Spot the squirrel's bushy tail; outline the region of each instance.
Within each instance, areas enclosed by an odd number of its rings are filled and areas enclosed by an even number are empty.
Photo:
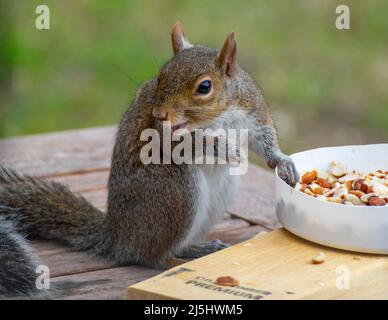
[[[36,260],[30,247],[22,235],[57,240],[83,250],[97,251],[102,249],[104,214],[80,196],[73,194],[68,187],[59,183],[20,175],[12,170],[0,167],[0,294],[13,293],[28,294],[34,290],[36,276],[35,272],[36,266]]]
[[[10,222],[0,215],[0,298],[25,297],[37,297],[41,296],[41,292],[37,288],[35,284],[37,276],[36,273],[36,269],[38,265],[38,261],[27,242],[21,234],[16,231],[14,225]],[[14,210],[4,207],[0,207],[0,213],[8,212],[10,213]]]

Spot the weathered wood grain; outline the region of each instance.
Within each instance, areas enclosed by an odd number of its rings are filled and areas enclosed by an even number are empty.
[[[207,237],[208,240],[219,239],[225,242],[233,245],[240,242],[245,241],[259,234],[267,232],[267,230],[265,227],[256,225],[258,226],[245,227],[243,228],[234,228],[227,230],[223,230],[222,232],[214,231],[212,230]]]
[[[106,211],[107,203],[107,189],[99,189],[92,191],[80,192],[81,195],[90,202],[97,208],[103,211]]]
[[[41,255],[38,251],[38,254],[41,258],[43,264],[48,266],[50,270],[50,277],[53,278],[66,275],[70,275],[80,273],[99,270],[108,269],[115,267],[113,263],[103,258],[96,256],[90,256],[83,252],[70,251],[49,255]]]
[[[217,224],[212,228],[212,232],[217,233],[221,233],[226,232],[231,230],[245,228],[251,226],[247,222],[241,219],[235,219],[231,218],[227,215],[226,215],[223,221],[222,221]]]
[[[32,240],[31,243],[35,251],[35,252],[39,253],[40,258],[41,257],[51,255],[56,255],[75,250],[70,247],[53,241],[39,240]]]
[[[109,175],[109,168],[101,169],[101,170],[84,173],[73,174],[61,175],[55,175],[47,179],[52,180],[68,185],[73,192],[88,192],[97,190],[106,189]]]
[[[0,141],[0,159],[1,164],[11,167],[25,173],[41,176],[79,172],[91,171],[109,167],[110,163],[111,151],[113,147],[114,139],[115,127],[104,127],[98,128],[74,130],[62,132],[6,139]]]
[[[83,273],[69,276],[59,277],[52,279],[51,284],[52,289],[51,292],[54,299],[70,299],[74,300],[89,299],[93,300],[102,299],[112,300],[115,299],[124,299],[128,285],[130,285],[159,274],[162,271],[158,270],[136,266],[129,266]]]
[[[241,178],[240,186],[233,205],[229,210],[231,212],[242,213],[255,219],[259,223],[272,229],[279,228],[281,225],[276,217],[275,206],[275,187],[274,174],[267,170],[262,169],[251,163],[249,165],[248,173]]]
[[[71,247],[60,244],[54,241],[33,240],[31,243],[42,264],[47,265],[50,270],[50,277],[53,278],[60,276],[86,272],[111,268],[116,266],[112,262],[97,256],[93,256],[83,252],[75,250]]]
[[[272,228],[264,225],[265,222],[267,222],[262,220],[257,214],[255,215],[250,215],[243,213],[239,212],[239,213],[228,211],[230,212],[228,212],[231,218],[240,219],[246,222],[250,225],[257,225],[265,227],[268,230],[272,230]]]

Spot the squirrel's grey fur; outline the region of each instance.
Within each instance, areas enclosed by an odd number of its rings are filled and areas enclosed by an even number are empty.
[[[129,109],[124,115],[119,126],[112,157],[108,189],[108,206],[106,214],[100,211],[82,197],[71,192],[68,187],[59,183],[21,175],[10,169],[0,167],[0,297],[18,296],[38,297],[39,293],[35,286],[37,259],[23,235],[58,241],[82,250],[108,258],[118,264],[132,264],[136,263],[153,266],[164,266],[166,259],[174,255],[185,257],[198,257],[226,247],[219,241],[200,243],[200,239],[223,214],[232,200],[236,185],[235,178],[227,175],[224,167],[181,164],[143,164],[140,160],[140,151],[146,142],[139,140],[141,132],[147,128],[159,128],[160,123],[158,118],[163,108],[163,116],[185,117],[200,127],[208,127],[217,122],[222,127],[239,129],[245,127],[251,129],[250,143],[254,150],[261,153],[271,167],[278,166],[280,176],[290,184],[294,184],[298,177],[292,161],[279,150],[276,139],[276,133],[266,105],[259,89],[254,80],[238,66],[235,60],[236,49],[233,34],[229,36],[222,50],[190,45],[178,25],[173,28],[172,38],[175,55],[161,70],[159,77],[145,83]],[[214,91],[208,100],[192,96],[192,87],[198,75],[208,74],[213,81]]]

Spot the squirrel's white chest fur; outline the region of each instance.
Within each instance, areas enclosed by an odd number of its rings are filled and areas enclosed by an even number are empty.
[[[215,224],[223,219],[228,207],[232,204],[239,180],[239,175],[231,175],[229,165],[218,165],[206,164],[204,165],[194,165],[196,174],[197,196],[193,210],[193,219],[191,227],[180,247],[182,249],[189,246],[191,244],[200,242]],[[238,108],[232,108],[226,111],[220,121],[215,121],[212,128],[216,129],[221,127],[225,129],[234,128],[248,128],[249,124],[245,112]]]
[[[200,242],[206,234],[207,234],[214,224],[222,220],[227,209],[231,204],[233,200],[235,192],[237,188],[239,177],[234,175],[230,175],[229,170],[229,166],[225,165],[221,166],[211,165],[196,165],[197,183],[197,195],[194,208],[192,225],[182,244],[181,248],[187,247],[191,244]]]

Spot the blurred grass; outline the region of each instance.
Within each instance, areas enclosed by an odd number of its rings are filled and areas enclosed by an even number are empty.
[[[240,64],[258,80],[277,122],[283,147],[288,152],[321,145],[387,142],[388,130],[388,18],[388,1],[280,1],[239,1],[235,0],[191,1],[178,0],[162,1],[107,1],[47,0],[51,15],[51,30],[39,30],[35,28],[35,9],[42,1],[27,0],[23,1],[0,0],[0,137],[28,134],[117,123],[133,97],[139,84],[155,75],[160,67],[171,55],[169,32],[175,21],[181,20],[191,42],[220,47],[229,31],[236,31]],[[351,11],[351,30],[340,31],[335,28],[335,6],[348,3]]]

